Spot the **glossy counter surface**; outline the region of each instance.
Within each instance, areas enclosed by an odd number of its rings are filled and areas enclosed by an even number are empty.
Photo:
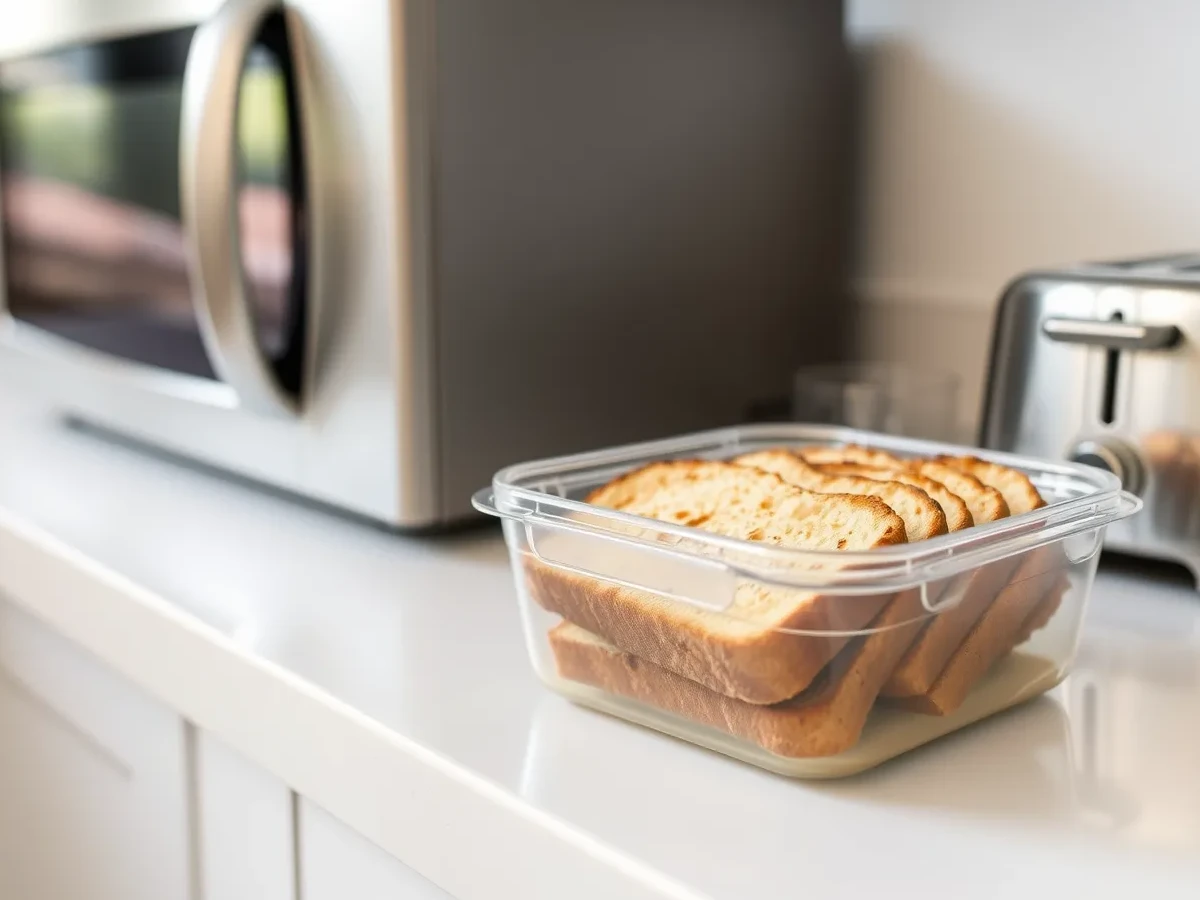
[[[1093,895],[1200,896],[1200,597],[1177,573],[1139,565],[1102,565],[1074,675],[1050,695],[851,780],[825,783],[790,782],[663,736],[573,706],[540,687],[528,664],[503,541],[491,525],[439,539],[395,536],[61,426],[39,409],[0,392],[0,593],[41,618],[446,889],[460,897],[681,897],[908,896]]]

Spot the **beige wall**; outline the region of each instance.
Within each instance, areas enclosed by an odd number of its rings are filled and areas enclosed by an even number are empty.
[[[972,424],[978,407],[993,307],[1006,281],[1021,271],[1054,264],[1200,248],[1200,1],[1178,0],[848,0],[847,28],[858,53],[863,85],[864,181],[857,252],[856,291],[862,302],[860,356],[950,367],[964,379],[963,421]]]
[[[865,189],[858,259],[860,292],[876,301],[988,305],[1015,272],[1042,265],[1200,247],[1200,2],[1186,0],[849,0],[847,26],[861,59],[865,109]]]

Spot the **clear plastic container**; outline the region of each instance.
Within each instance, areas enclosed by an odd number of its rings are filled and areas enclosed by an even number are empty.
[[[533,665],[545,684],[575,701],[778,772],[799,777],[835,777],[858,772],[972,722],[1047,691],[1063,679],[1071,666],[1106,526],[1137,511],[1141,504],[1110,473],[1086,467],[827,426],[774,424],[739,427],[513,466],[502,471],[474,500],[478,509],[502,517]],[[814,445],[864,445],[903,457],[972,454],[1023,471],[1049,504],[1041,509],[918,542],[860,552],[806,551],[731,538],[587,504],[582,498],[620,474],[662,459],[727,459],[760,449]],[[763,597],[778,614],[763,618]]]

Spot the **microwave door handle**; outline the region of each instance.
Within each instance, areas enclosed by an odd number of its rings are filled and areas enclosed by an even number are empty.
[[[263,414],[285,417],[296,414],[297,403],[279,384],[258,339],[241,258],[237,195],[238,163],[236,149],[239,90],[245,60],[265,16],[279,6],[275,0],[226,0],[216,12],[196,29],[188,54],[182,88],[180,160],[181,214],[193,300],[204,346],[221,378],[234,390],[240,407]]]

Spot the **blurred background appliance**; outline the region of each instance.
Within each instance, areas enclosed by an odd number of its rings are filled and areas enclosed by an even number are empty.
[[[1126,487],[1146,500],[1144,512],[1109,528],[1106,545],[1116,550],[1182,563],[1200,580],[1200,328],[1200,252],[1030,273],[1017,278],[1004,292],[998,310],[980,435],[982,446],[1046,457],[1064,457],[1108,469],[1119,475]]]
[[[796,364],[840,360],[846,351],[846,244],[851,231],[853,96],[840,2],[661,0],[580,3],[298,0],[279,7],[265,0],[124,0],[108,3],[44,0],[8,9],[0,44],[0,324],[7,372],[21,385],[48,387],[57,407],[91,424],[394,526],[431,527],[468,514],[470,493],[508,462],[738,421],[767,399],[785,397]]]

